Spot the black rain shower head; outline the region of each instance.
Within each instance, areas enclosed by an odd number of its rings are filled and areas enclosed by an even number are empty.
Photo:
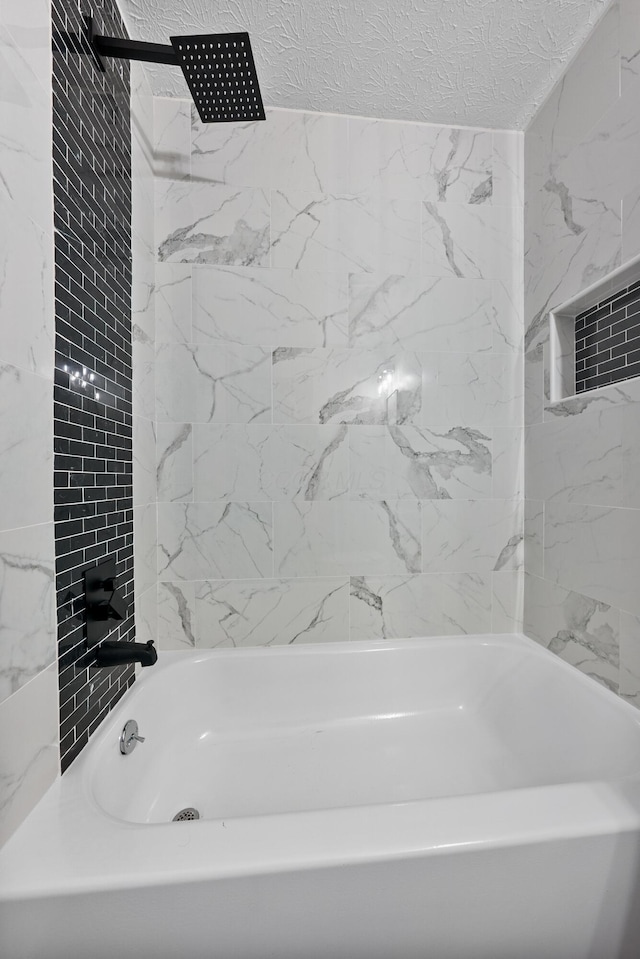
[[[262,120],[266,120],[249,37],[247,32],[220,34],[170,37],[171,46],[95,35],[92,18],[88,18],[89,38],[98,62],[103,70],[102,57],[114,57],[181,66],[201,120],[205,123]]]

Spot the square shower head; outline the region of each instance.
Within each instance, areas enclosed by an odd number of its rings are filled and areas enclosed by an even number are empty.
[[[236,33],[169,37],[178,61],[182,69],[200,117],[203,123],[237,121],[266,120],[248,32]]]

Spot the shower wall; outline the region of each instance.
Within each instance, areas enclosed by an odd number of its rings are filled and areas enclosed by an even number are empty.
[[[58,686],[56,658],[53,497],[53,387],[54,365],[52,138],[51,105],[51,15],[48,0],[33,0],[28,4],[12,0],[0,2],[0,149],[2,153],[0,184],[0,777],[0,845],[25,818],[58,773]]]
[[[156,244],[155,320],[158,535],[158,639],[163,648],[266,644],[512,630],[521,624],[522,576],[522,222],[521,135],[270,109],[266,123],[202,125],[186,101],[155,100]]]
[[[525,139],[525,367],[526,457],[525,552],[526,577],[524,631],[590,675],[640,705],[640,458],[640,394],[637,380],[581,394],[579,399],[549,403],[549,310],[580,293],[610,271],[640,255],[640,9],[634,0],[613,4],[528,130]]]

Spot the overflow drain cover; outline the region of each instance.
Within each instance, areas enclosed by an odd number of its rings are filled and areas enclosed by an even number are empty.
[[[181,821],[198,820],[200,817],[200,813],[195,808],[191,807],[186,807],[178,812],[174,817],[172,821]]]

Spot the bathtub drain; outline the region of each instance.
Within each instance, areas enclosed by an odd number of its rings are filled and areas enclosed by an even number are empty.
[[[178,812],[174,817],[172,821],[181,821],[198,820],[200,817],[200,813],[195,808],[191,807],[186,807]]]

